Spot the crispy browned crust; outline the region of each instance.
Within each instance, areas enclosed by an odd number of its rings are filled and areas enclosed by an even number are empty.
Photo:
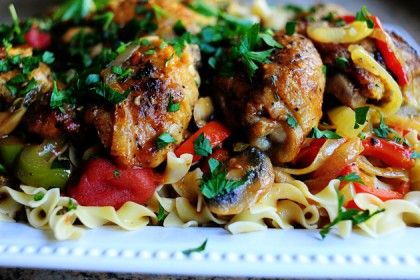
[[[275,39],[283,45],[283,49],[275,51],[271,59],[272,63],[262,65],[259,83],[251,85],[245,74],[239,74],[231,78],[216,78],[215,83],[215,96],[219,103],[228,123],[236,127],[246,126],[250,143],[268,152],[275,163],[290,162],[296,156],[305,137],[313,127],[317,126],[322,114],[322,102],[325,83],[325,77],[322,71],[322,61],[311,41],[301,35],[288,36],[283,34],[278,34]],[[286,122],[289,116],[297,120],[297,127],[293,128]]]
[[[131,166],[156,167],[165,160],[166,154],[182,141],[184,132],[188,125],[192,115],[192,108],[198,97],[198,90],[195,78],[197,74],[194,67],[194,60],[188,47],[180,57],[176,56],[172,47],[168,46],[162,49],[160,47],[161,40],[152,40],[152,46],[142,47],[135,51],[127,63],[122,64],[124,68],[129,67],[134,70],[132,76],[124,81],[117,81],[110,86],[121,92],[131,90],[128,98],[108,111],[102,107],[91,108],[84,117],[95,126],[102,143],[109,148],[111,154],[120,165]],[[164,132],[169,133],[177,141],[159,150],[156,145],[157,138]],[[168,112],[168,105],[171,99],[175,103],[180,102],[180,109],[176,112]],[[157,50],[154,54],[144,54],[149,49]],[[109,74],[109,69],[102,72],[105,80]]]

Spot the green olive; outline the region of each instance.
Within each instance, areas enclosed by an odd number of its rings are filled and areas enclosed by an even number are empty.
[[[19,157],[15,171],[16,171],[16,177],[23,183],[30,186],[37,187],[50,188],[57,187],[61,188],[65,186],[70,174],[70,170],[59,168],[51,168],[52,164],[52,160],[42,153],[56,143],[49,143],[44,143],[40,145],[32,145],[25,147]]]
[[[0,157],[1,163],[2,163],[9,169],[13,169],[16,160],[19,155],[23,149],[24,148],[24,144],[22,140],[16,137],[12,136],[7,136],[9,137],[1,138],[0,141]]]

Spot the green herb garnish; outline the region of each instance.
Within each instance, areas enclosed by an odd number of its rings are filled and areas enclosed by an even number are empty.
[[[194,252],[203,252],[205,250],[207,243],[208,239],[206,239],[201,245],[195,248],[187,249],[182,251],[183,254],[188,255],[189,255]]]
[[[329,130],[323,130],[323,131],[315,127],[314,127],[308,136],[308,138],[313,138],[318,139],[322,138],[333,139],[338,139],[342,138],[341,136],[334,132]]]
[[[349,60],[347,58],[343,57],[337,57],[335,61],[337,65],[341,68],[346,68],[349,64]]]
[[[336,217],[332,222],[325,226],[320,230],[320,234],[323,239],[328,235],[332,228],[332,227],[342,221],[348,220],[352,221],[352,224],[355,225],[365,222],[373,216],[380,213],[385,211],[385,209],[381,209],[376,211],[372,213],[368,210],[361,211],[356,209],[346,209],[343,207],[344,203],[344,196],[338,192],[338,213]]]
[[[290,36],[294,34],[295,34],[296,30],[297,23],[294,21],[290,21],[288,22],[287,22],[285,27],[286,33],[286,34]]]
[[[243,184],[243,180],[232,180],[226,178],[227,172],[222,164],[216,159],[210,158],[208,161],[210,172],[209,176],[204,176],[200,184],[200,188],[201,192],[206,199],[211,199],[221,194],[229,193]]]
[[[360,176],[356,173],[354,172],[352,172],[346,175],[340,176],[336,179],[338,179],[343,182],[356,182],[361,184],[365,184],[362,180]]]
[[[410,156],[411,159],[419,159],[420,157],[420,153],[416,151],[413,151],[411,155]]]
[[[166,217],[167,216],[164,209],[161,204],[159,204],[159,208],[157,216],[157,221],[159,222],[163,221]]]
[[[35,195],[34,193],[33,200],[35,201],[39,201],[43,199],[45,194],[42,192],[41,191],[37,192]]]
[[[368,28],[372,29],[373,27],[374,29],[374,23],[371,18],[366,6],[364,4],[361,9],[361,10],[356,13],[356,17],[355,20],[358,21],[365,21],[367,24]]]
[[[175,112],[179,111],[180,107],[180,103],[178,102],[173,102],[173,98],[172,95],[170,95],[167,109],[168,112]]]
[[[355,120],[354,129],[356,129],[360,127],[360,125],[366,124],[365,123],[367,119],[367,114],[369,110],[369,107],[367,106],[363,107],[359,107],[355,109]]]
[[[193,142],[195,154],[197,155],[204,156],[208,156],[212,154],[212,148],[211,144],[209,140],[204,134],[205,133],[201,133]]]
[[[175,143],[176,141],[169,133],[165,132],[158,137],[156,141],[156,145],[157,149],[162,149],[164,148],[171,143]]]
[[[297,128],[298,126],[298,124],[296,120],[292,115],[288,114],[286,120],[288,125],[293,128]]]

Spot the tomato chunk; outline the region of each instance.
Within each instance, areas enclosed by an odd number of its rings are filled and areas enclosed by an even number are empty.
[[[40,31],[38,27],[34,26],[32,26],[30,30],[26,33],[25,33],[24,37],[28,44],[32,47],[36,49],[44,49],[48,48],[51,44],[51,36],[49,33]]]
[[[148,201],[153,194],[157,186],[162,183],[162,175],[155,173],[153,169],[145,168],[119,168],[107,159],[98,158],[92,160],[87,164],[78,184],[69,188],[68,191],[69,196],[77,200],[80,205],[87,206],[112,206],[117,209],[123,205],[126,201],[131,201],[142,204]]]

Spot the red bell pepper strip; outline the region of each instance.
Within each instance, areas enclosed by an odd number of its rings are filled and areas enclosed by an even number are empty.
[[[395,76],[399,85],[404,87],[408,82],[408,76],[405,70],[403,64],[399,60],[392,48],[390,46],[390,42],[384,41],[376,38],[376,45],[383,57],[387,67]],[[376,29],[380,29],[383,32],[385,32],[379,19],[377,16],[370,16],[373,21]]]
[[[51,36],[49,33],[40,31],[39,28],[33,25],[28,32],[25,33],[24,37],[27,43],[32,47],[36,49],[44,49],[48,48],[51,44]]]
[[[193,162],[200,160],[201,156],[195,154],[194,147],[194,142],[199,135],[203,133],[205,137],[209,140],[212,147],[215,147],[221,143],[228,137],[229,137],[230,133],[229,129],[220,123],[216,121],[211,121],[201,128],[180,145],[175,151],[175,153],[178,157],[183,154],[193,154]]]
[[[108,160],[101,158],[97,158],[88,162],[78,184],[74,186],[70,186],[67,191],[69,196],[77,200],[80,205],[89,206],[112,206],[117,209],[123,205],[126,201],[132,201],[141,204],[145,203],[151,198],[155,190],[162,182],[162,176],[154,172],[153,169],[143,168],[119,168]]]
[[[341,17],[347,24],[349,24],[355,21],[356,17],[353,15],[345,15]]]
[[[408,182],[403,182],[398,186],[391,190],[385,189],[379,189],[372,186],[368,186],[357,182],[353,182],[354,189],[356,193],[368,193],[373,195],[377,197],[383,201],[394,199],[403,199],[405,195],[409,192],[409,186],[410,186]],[[340,176],[344,176],[353,173],[360,175],[360,171],[356,164],[351,164],[346,166],[340,174]],[[352,199],[346,204],[345,208],[359,208]],[[343,188],[345,184],[343,181],[339,188]]]
[[[373,138],[368,138],[362,141],[364,149],[361,155],[370,156],[376,158],[382,161],[392,167],[410,169],[415,165],[415,160],[411,158],[412,150],[409,148],[391,141],[387,141],[383,139]]]
[[[390,46],[391,42],[386,41],[386,38],[390,38],[385,35],[384,37],[385,41],[380,39],[376,39],[376,45],[383,57],[386,65],[390,72],[396,77],[398,84],[402,87],[408,84],[408,77],[407,73],[404,68],[403,64],[401,63],[393,50]],[[382,24],[377,16],[370,16],[374,24],[374,29],[378,29],[385,34]],[[352,15],[346,15],[341,17],[347,24],[352,23],[356,18]]]
[[[326,139],[325,138],[321,138],[319,139],[315,139],[311,140],[310,144],[300,150],[294,161],[297,166],[302,167],[306,167],[310,165],[314,160],[319,152],[322,146],[326,141]]]

